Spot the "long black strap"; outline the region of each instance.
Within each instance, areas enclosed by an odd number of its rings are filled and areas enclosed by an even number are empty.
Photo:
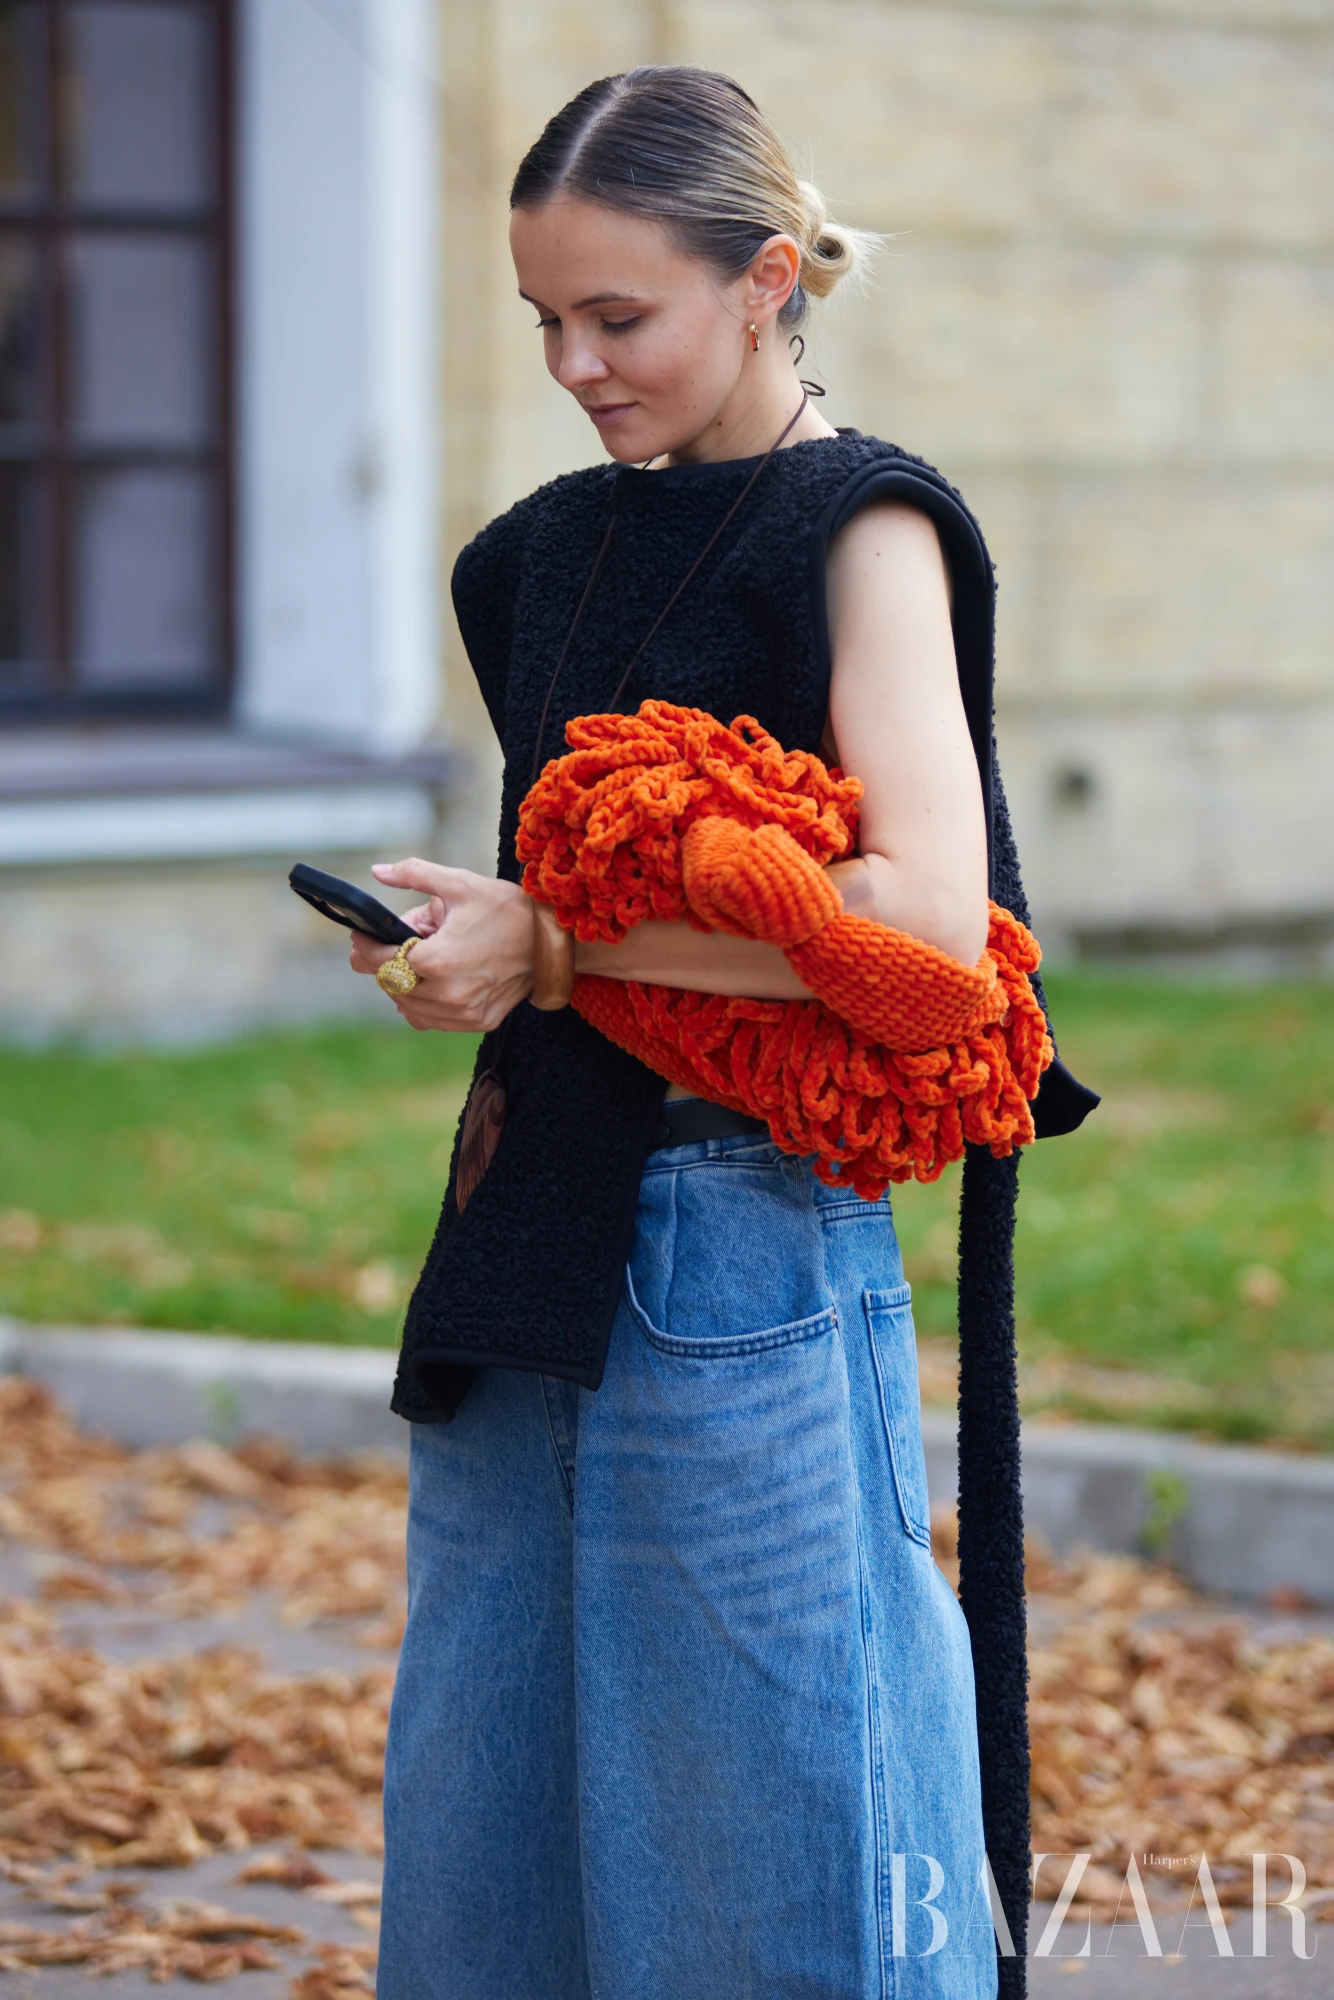
[[[796,411],[764,456],[673,593],[625,669],[609,704],[608,713],[616,711],[633,669],[689,583],[693,578],[751,491],[770,460],[803,414],[809,399],[808,391],[803,387],[802,399]]]
[[[634,668],[667,617],[755,485],[763,471],[801,417],[809,401],[809,390],[803,383],[801,400],[796,410],[762,458],[740,492],[668,600],[627,665],[608,704],[608,712],[615,712]],[[534,784],[541,772],[543,743],[556,686],[578,628],[587,607],[612,540],[617,518],[615,504],[548,684],[537,731],[529,783]],[[516,1009],[512,1009],[494,1032],[487,1063],[479,1066],[473,1088],[483,1075],[493,1075],[499,1083],[499,1067]]]
[[[635,666],[757,482],[768,463],[799,420],[808,404],[809,394],[804,385],[800,405],[768,450],[658,615],[625,668],[607,705],[607,712],[615,712]],[[543,741],[556,685],[610,545],[617,518],[614,508],[549,683],[538,726],[530,784],[536,782],[541,766]]]

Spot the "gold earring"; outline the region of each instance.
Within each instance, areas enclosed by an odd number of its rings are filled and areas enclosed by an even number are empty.
[[[758,332],[755,324],[751,322],[748,329],[750,334],[751,340],[752,351],[758,352],[759,346]]]

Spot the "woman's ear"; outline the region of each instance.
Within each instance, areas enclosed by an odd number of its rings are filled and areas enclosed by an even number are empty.
[[[788,234],[778,234],[767,240],[754,259],[744,280],[743,303],[748,316],[764,320],[776,314],[791,294],[797,283],[800,270],[800,251],[794,239]]]

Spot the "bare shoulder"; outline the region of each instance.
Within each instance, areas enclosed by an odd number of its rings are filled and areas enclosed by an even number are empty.
[[[876,596],[885,590],[920,589],[934,593],[943,587],[948,601],[953,596],[950,575],[935,524],[923,510],[902,499],[877,499],[863,506],[829,539],[827,566],[831,615],[869,594]]]

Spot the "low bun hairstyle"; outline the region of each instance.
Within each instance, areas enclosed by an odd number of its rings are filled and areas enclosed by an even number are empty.
[[[811,297],[824,298],[846,276],[866,273],[871,253],[878,240],[868,232],[847,228],[830,220],[822,192],[811,182],[798,180],[795,185],[807,222],[806,234],[796,236],[803,252],[799,280],[802,290]]]
[[[864,276],[879,237],[830,221],[824,197],[811,182],[800,180],[776,130],[738,83],[720,73],[683,65],[641,67],[590,83],[553,116],[520,164],[511,188],[510,208],[539,207],[562,193],[666,223],[682,249],[709,262],[727,281],[746,271],[766,239],[788,233],[800,248],[799,280],[778,314],[778,325],[790,332],[805,318],[810,298],[825,298],[845,276]]]

